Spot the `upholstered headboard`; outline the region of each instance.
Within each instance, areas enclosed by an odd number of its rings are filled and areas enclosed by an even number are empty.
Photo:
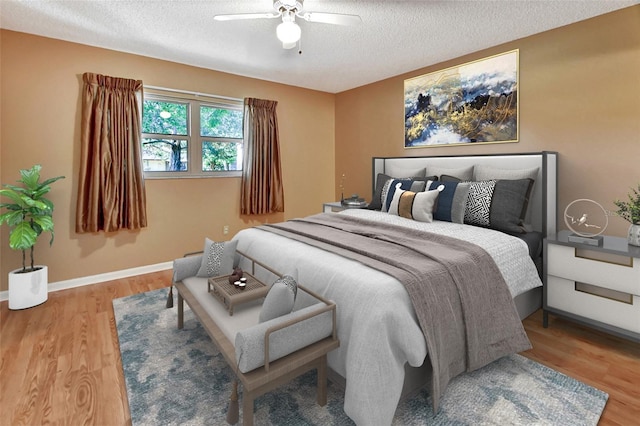
[[[508,170],[518,170],[538,168],[529,204],[529,210],[530,214],[527,221],[531,223],[534,230],[541,232],[546,236],[555,235],[557,224],[557,173],[558,153],[547,151],[536,153],[499,154],[489,155],[469,155],[406,157],[372,157],[372,178],[373,190],[375,191],[377,174],[382,173],[395,177],[410,177],[414,171],[427,169],[429,175],[429,168],[448,169],[457,169],[477,165],[488,166],[499,169]]]

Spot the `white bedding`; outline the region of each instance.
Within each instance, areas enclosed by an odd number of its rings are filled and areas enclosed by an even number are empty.
[[[339,374],[346,378],[345,411],[357,424],[376,425],[390,425],[402,391],[405,363],[415,367],[422,365],[427,353],[424,336],[419,326],[408,295],[402,284],[390,276],[356,262],[308,245],[262,230],[251,228],[239,232],[234,239],[238,240],[238,250],[268,265],[280,273],[292,275],[303,285],[336,302],[338,335],[341,343],[339,348],[329,354],[328,365]],[[473,226],[435,221],[431,223],[418,222],[376,211],[355,209],[343,211],[339,214],[352,215],[441,234],[461,239],[479,245],[491,255],[502,273],[513,297],[542,284],[524,242],[519,239],[499,232]],[[266,271],[255,271],[259,279],[273,280]],[[303,300],[296,303],[304,304]]]

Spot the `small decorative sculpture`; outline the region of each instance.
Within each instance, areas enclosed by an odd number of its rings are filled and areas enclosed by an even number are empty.
[[[569,241],[584,243],[592,245],[602,245],[602,237],[597,237],[603,233],[608,225],[608,216],[606,210],[598,203],[589,199],[577,199],[568,204],[564,212],[564,220],[566,225],[575,235],[569,237]]]

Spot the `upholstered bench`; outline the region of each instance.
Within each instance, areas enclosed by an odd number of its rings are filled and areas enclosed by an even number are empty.
[[[242,401],[243,425],[253,425],[254,398],[270,391],[300,375],[313,369],[317,369],[317,404],[324,406],[327,400],[327,353],[339,346],[336,331],[336,305],[298,284],[298,296],[302,296],[303,303],[296,303],[296,310],[260,323],[263,299],[259,299],[235,307],[232,316],[224,305],[208,291],[207,278],[195,276],[202,262],[201,254],[174,260],[173,283],[178,292],[178,328],[182,328],[185,300],[237,376],[243,387]],[[257,267],[262,269],[263,277],[266,273],[276,277],[283,276],[237,251],[235,264],[251,265],[251,274],[255,275]]]

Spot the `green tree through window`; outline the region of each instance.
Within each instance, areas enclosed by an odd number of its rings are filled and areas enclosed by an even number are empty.
[[[217,176],[216,172],[229,172],[240,171],[242,167],[242,101],[231,103],[227,100],[218,106],[213,98],[207,101],[185,98],[176,99],[153,94],[146,97],[143,104],[142,131],[143,135],[142,147],[145,175],[151,177],[172,177]]]

